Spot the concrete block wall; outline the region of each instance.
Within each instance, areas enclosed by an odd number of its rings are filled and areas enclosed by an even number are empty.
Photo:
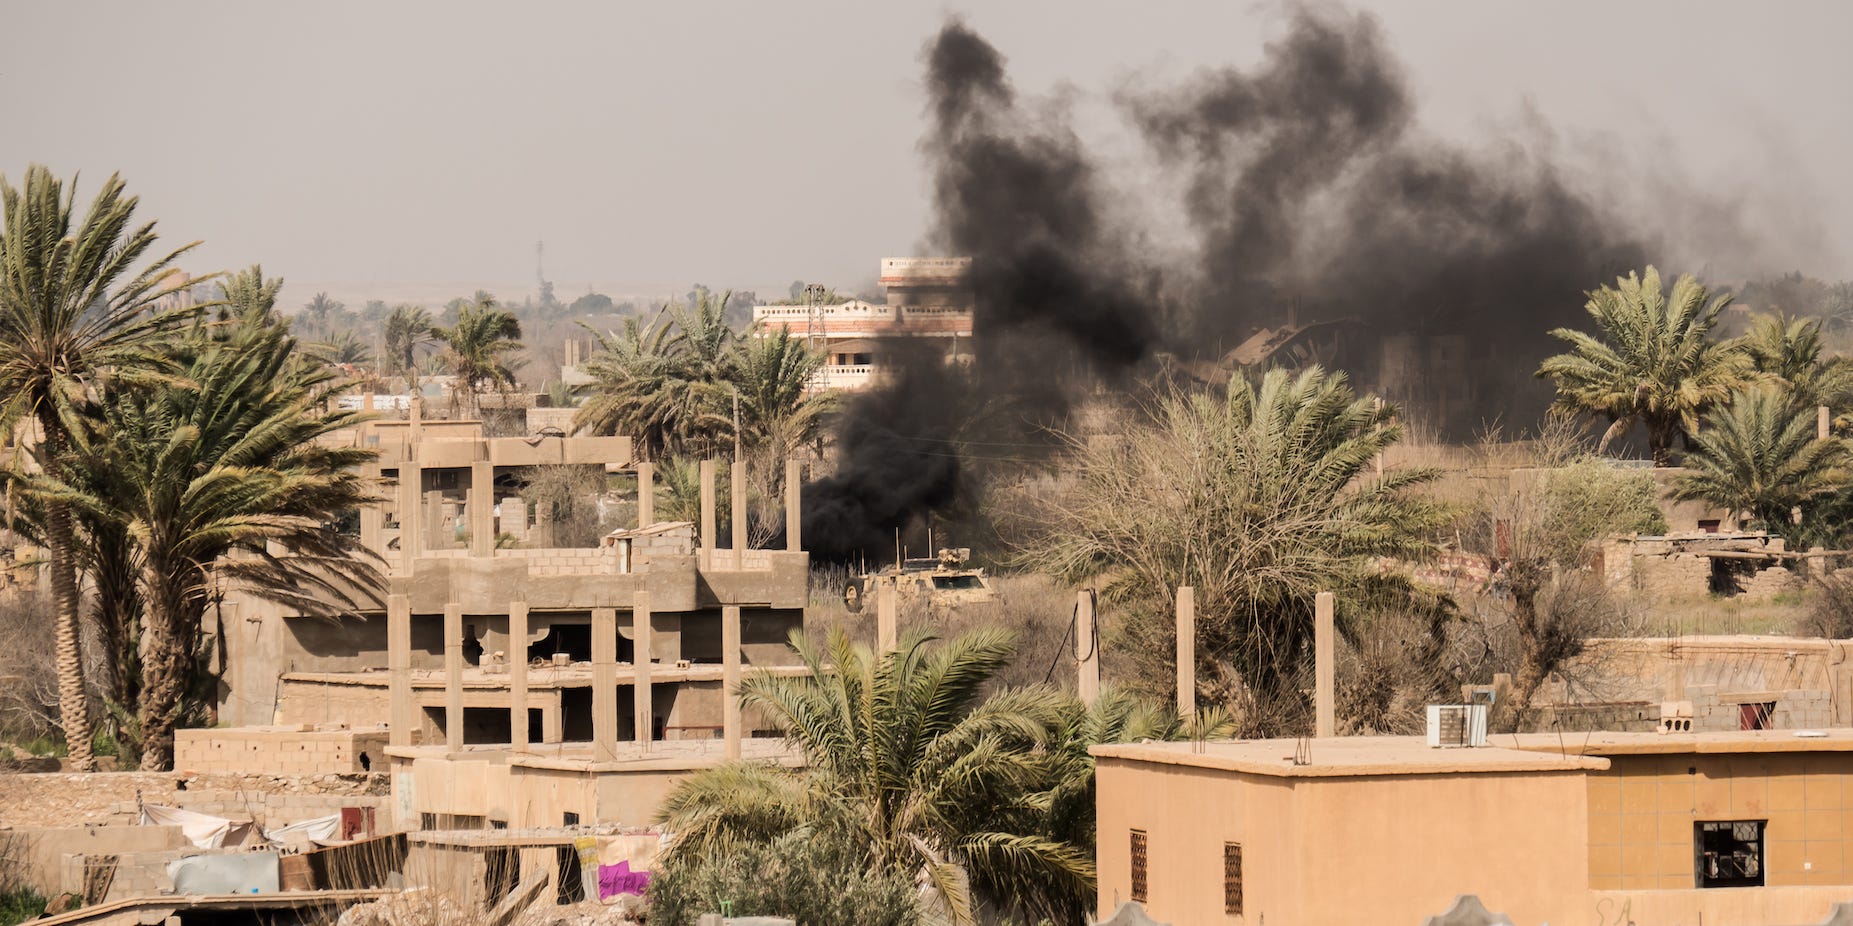
[[[1709,592],[1712,563],[1709,558],[1690,554],[1675,554],[1664,556],[1634,556],[1633,569],[1636,587],[1640,590],[1663,596],[1680,596],[1701,595]]]
[[[172,826],[114,826],[97,824],[85,826],[31,827],[6,830],[6,838],[12,840],[11,852],[16,853],[9,861],[17,867],[9,873],[49,896],[69,890],[74,891],[81,886],[82,868],[79,861],[75,879],[66,876],[71,859],[91,855],[170,852],[191,848],[180,828]]]
[[[1806,587],[1806,581],[1793,571],[1779,567],[1764,568],[1742,582],[1743,591],[1741,599],[1747,601],[1768,602],[1785,593],[1799,592]]]
[[[1757,693],[1735,692],[1720,692],[1715,684],[1687,686],[1687,695],[1693,706],[1693,731],[1698,732],[1736,731],[1742,729],[1742,705],[1746,703],[1775,703],[1770,717],[1769,728],[1786,730],[1821,729],[1834,725],[1831,692],[1817,689],[1792,689]]]
[[[175,749],[175,769],[188,773],[242,773],[300,776],[364,773],[363,754],[367,765],[383,759],[389,735],[383,730],[318,730],[299,726],[293,727],[204,728],[177,731]]]
[[[378,724],[390,715],[390,695],[386,673],[377,673],[381,679],[378,685],[341,684],[285,676],[279,683],[275,722],[282,725],[318,725],[339,724],[358,729],[364,729]]]

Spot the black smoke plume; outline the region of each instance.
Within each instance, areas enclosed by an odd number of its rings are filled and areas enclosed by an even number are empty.
[[[1543,129],[1480,151],[1450,146],[1420,135],[1407,82],[1372,17],[1301,10],[1252,73],[1229,68],[1201,73],[1180,87],[1124,89],[1116,100],[1183,198],[1170,213],[1194,243],[1184,260],[1153,253],[1115,217],[1123,212],[1081,141],[1061,120],[1019,102],[999,52],[959,20],[948,23],[924,51],[930,129],[922,146],[933,172],[935,223],[928,239],[940,254],[972,257],[977,360],[967,382],[934,362],[908,365],[890,386],[855,399],[842,417],[838,474],[807,487],[805,537],[819,558],[884,560],[896,529],[961,502],[975,481],[958,437],[971,427],[969,397],[986,395],[1006,409],[986,421],[990,446],[1032,447],[1086,389],[1123,387],[1157,354],[1214,361],[1262,327],[1346,319],[1351,333],[1334,362],[1371,388],[1389,338],[1417,346],[1437,337],[1466,346],[1457,368],[1424,370],[1418,381],[1469,383],[1436,426],[1459,433],[1491,419],[1526,420],[1541,412],[1548,395],[1530,376],[1550,348],[1548,329],[1581,321],[1582,292],[1644,261],[1639,237],[1605,213],[1554,164]]]
[[[1182,89],[1128,93],[1125,105],[1164,166],[1188,178],[1184,210],[1199,245],[1194,266],[1182,269],[1191,296],[1175,333],[1186,344],[1232,346],[1261,326],[1278,325],[1291,313],[1303,320],[1357,319],[1361,345],[1377,347],[1386,335],[1461,335],[1481,358],[1499,358],[1480,369],[1430,370],[1436,376],[1472,379],[1477,400],[1438,426],[1459,428],[1502,416],[1528,418],[1541,408],[1530,374],[1550,349],[1550,328],[1581,323],[1581,293],[1644,261],[1645,250],[1635,233],[1568,182],[1551,158],[1544,129],[1474,152],[1422,137],[1415,128],[1416,105],[1374,19],[1367,16],[1328,18],[1301,10],[1255,74],[1224,70],[1204,74]],[[1379,357],[1353,355],[1345,365],[1369,379]],[[1511,404],[1528,394],[1530,408]]]

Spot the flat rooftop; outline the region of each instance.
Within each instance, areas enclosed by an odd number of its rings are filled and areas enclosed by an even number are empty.
[[[408,843],[470,848],[541,846],[571,846],[577,838],[588,836],[660,836],[662,831],[657,827],[608,824],[591,824],[561,827],[477,830],[434,830],[410,831],[404,834]]]
[[[1789,649],[1804,650],[1823,649],[1836,645],[1844,645],[1851,641],[1775,634],[1713,634],[1709,635],[1688,635],[1673,637],[1591,637],[1586,642],[1592,645],[1676,648],[1681,647],[1720,647],[1743,646],[1764,649]]]
[[[388,756],[407,759],[445,759],[457,761],[482,761],[531,768],[586,772],[682,771],[714,767],[726,762],[724,740],[716,739],[653,741],[646,750],[633,741],[619,741],[613,759],[595,759],[592,742],[531,744],[524,753],[513,753],[507,745],[470,745],[454,755],[443,744],[387,747]],[[742,758],[795,768],[803,766],[803,753],[782,738],[742,738]]]
[[[579,662],[563,667],[529,667],[528,686],[530,690],[591,687],[594,675],[591,663]],[[375,668],[357,672],[287,672],[282,677],[285,681],[378,688],[390,688],[390,671]],[[694,663],[686,667],[652,662],[650,676],[653,683],[668,683],[724,680],[724,667],[718,663]],[[466,666],[461,673],[461,686],[467,690],[508,690],[512,681],[505,666],[490,667]],[[445,689],[447,675],[443,669],[413,669],[410,676],[413,689]],[[764,665],[742,664],[742,674],[762,673],[783,677],[808,676],[809,670],[803,666]],[[630,662],[615,664],[615,678],[618,685],[634,684],[635,668]]]
[[[1599,770],[1608,768],[1607,760],[1592,756],[1507,748],[1497,745],[1469,748],[1430,748],[1423,737],[1412,736],[1332,737],[1303,741],[1287,739],[1193,742],[1151,742],[1094,746],[1089,752],[1097,757],[1291,778],[1347,777]],[[1295,754],[1303,742],[1309,745],[1310,762],[1295,765]]]
[[[1817,730],[1769,730],[1680,733],[1634,732],[1547,733],[1489,735],[1489,742],[1526,751],[1574,756],[1775,753],[1853,752],[1853,728],[1824,728]]]

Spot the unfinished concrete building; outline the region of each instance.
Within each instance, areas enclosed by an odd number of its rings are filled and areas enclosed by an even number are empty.
[[[796,464],[787,468],[786,530],[782,549],[750,549],[747,540],[744,475],[735,464],[731,529],[716,524],[715,460],[701,463],[700,523],[656,521],[653,465],[634,460],[629,438],[542,436],[485,439],[476,423],[412,421],[371,422],[344,437],[380,452],[367,474],[378,481],[383,502],[360,512],[359,535],[388,575],[384,599],[374,610],[333,621],[244,596],[231,596],[210,618],[224,654],[220,722],[269,732],[351,730],[326,758],[345,771],[354,764],[393,772],[394,822],[407,829],[648,822],[661,795],[688,771],[743,754],[793,761],[763,723],[738,711],[727,694],[745,670],[803,673],[788,635],[803,625],[809,562],[800,545]],[[182,745],[179,761],[213,762],[214,770],[261,769],[283,760],[262,746],[302,738],[237,729],[212,731]],[[534,487],[562,472],[619,489],[596,500],[598,530],[588,536],[582,510],[570,541],[555,502]],[[358,734],[388,730],[385,749]]]

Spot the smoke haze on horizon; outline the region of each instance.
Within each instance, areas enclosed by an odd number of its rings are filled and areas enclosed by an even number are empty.
[[[204,239],[194,270],[261,263],[292,281],[284,302],[298,306],[315,284],[531,281],[536,239],[547,241],[547,273],[562,294],[683,287],[813,279],[855,290],[867,282],[879,257],[920,252],[931,221],[931,182],[917,147],[925,104],[916,50],[943,22],[947,6],[817,2],[725,11],[571,4],[517,10],[489,4],[251,6],[203,2],[99,8],[32,2],[10,6],[10,26],[45,40],[17,44],[0,65],[0,171],[16,179],[31,161],[96,180],[119,170],[169,240]],[[1839,95],[1853,80],[1853,64],[1837,47],[1853,22],[1853,9],[1838,3],[1789,3],[1777,11],[1722,3],[1448,5],[1402,2],[1371,5],[1421,107],[1421,129],[1434,138],[1470,141],[1517,122],[1550,125],[1566,164],[1617,162],[1659,168],[1668,151],[1678,173],[1664,189],[1707,188],[1756,235],[1757,248],[1698,240],[1686,268],[1724,275],[1795,269],[1826,277],[1853,277],[1853,174],[1853,124]],[[1012,83],[1024,98],[1106,97],[1217,67],[1251,68],[1286,30],[1289,7],[1202,3],[1141,10],[1104,4],[1029,4],[965,10],[969,26],[1010,54]],[[1664,211],[1664,225],[1690,228],[1709,215],[1642,187],[1615,192]],[[1116,117],[1084,102],[1074,126],[1086,137]]]
[[[1543,121],[1469,142],[1438,139],[1421,125],[1423,102],[1376,16],[1322,5],[1294,8],[1258,63],[1207,68],[1167,81],[1129,80],[1113,103],[1153,155],[1148,165],[1123,155],[1110,162],[1075,128],[1074,112],[1088,100],[1075,90],[1054,101],[1019,95],[1007,54],[960,18],[951,19],[921,53],[930,116],[921,145],[934,179],[932,240],[938,252],[971,255],[978,357],[967,382],[928,355],[904,366],[900,377],[850,400],[838,429],[838,471],[807,488],[807,537],[831,539],[815,552],[827,559],[851,559],[887,549],[889,533],[968,501],[974,474],[962,454],[975,418],[990,417],[992,434],[1020,447],[1062,424],[1077,395],[1124,382],[1124,374],[1160,353],[1211,361],[1262,325],[1345,318],[1357,333],[1333,360],[1369,389],[1387,339],[1458,341],[1457,360],[1425,374],[1470,384],[1448,405],[1410,409],[1452,435],[1507,417],[1521,424],[1548,403],[1548,390],[1530,374],[1554,347],[1549,329],[1579,324],[1581,292],[1651,261],[1674,273],[1709,246],[1750,254],[1762,243],[1740,204],[1662,168],[1644,185],[1625,162],[1580,169],[1557,149],[1554,129]],[[1662,223],[1655,199],[1619,193],[1645,188],[1710,221],[1701,240]],[[968,408],[974,394],[1008,409],[1001,415],[977,416]]]

